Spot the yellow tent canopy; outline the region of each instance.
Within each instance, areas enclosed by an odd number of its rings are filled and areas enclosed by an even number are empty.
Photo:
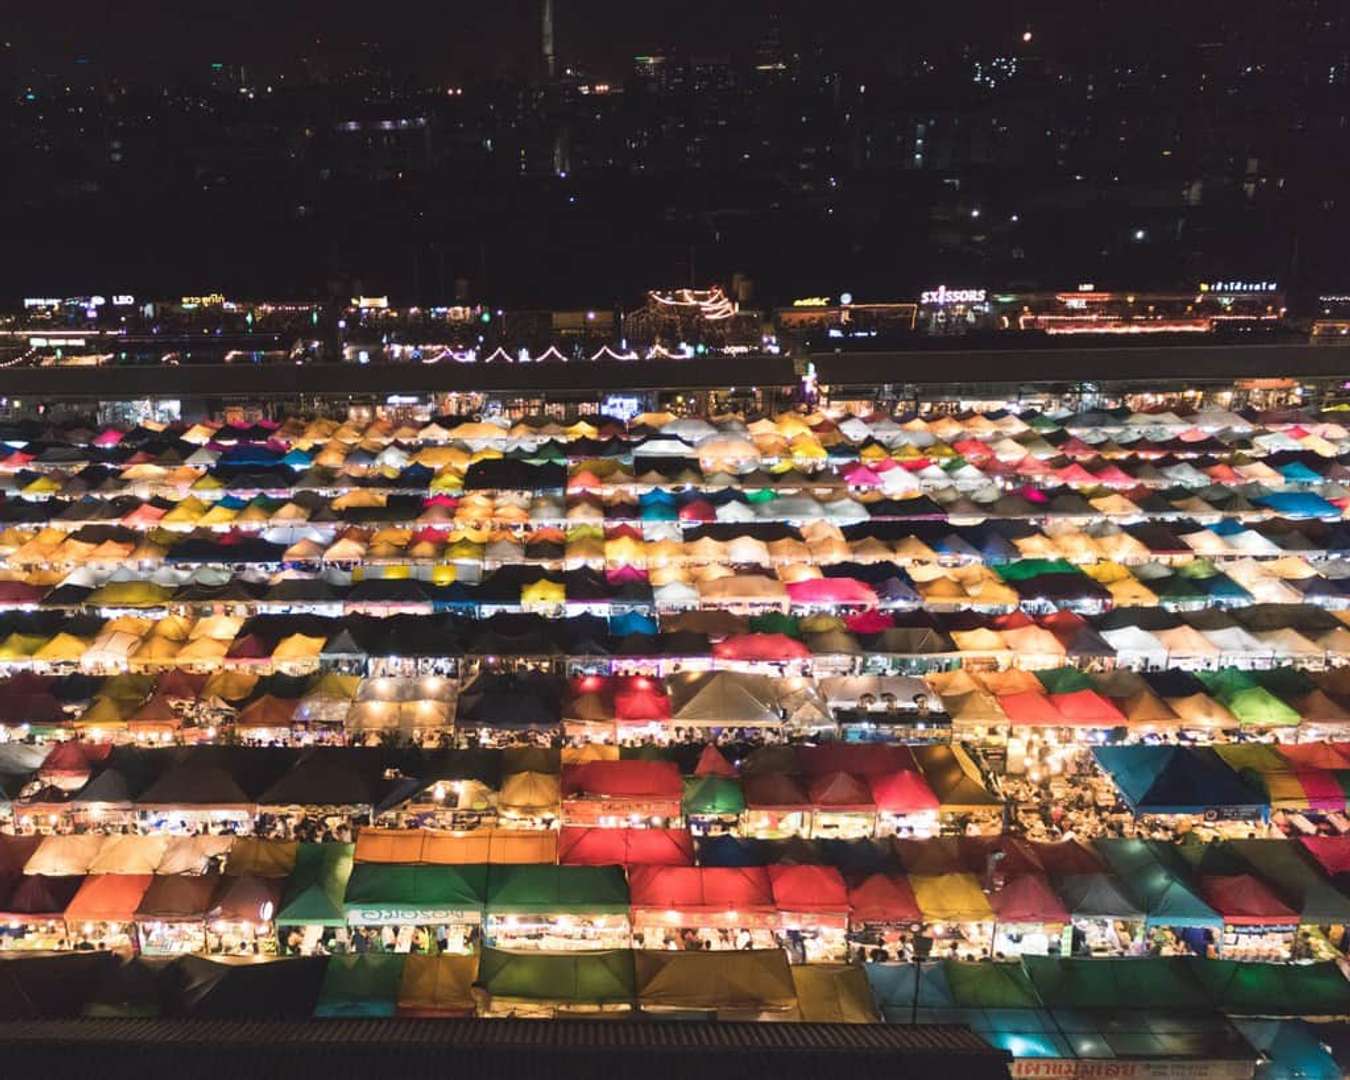
[[[984,922],[993,920],[993,913],[975,875],[965,873],[950,873],[937,875],[911,875],[909,881],[921,912],[927,920],[953,922]]]
[[[724,1010],[742,1013],[786,1013],[797,1008],[796,990],[784,951],[778,950],[719,951],[714,952],[638,950],[633,954],[638,998],[643,1009]]]
[[[558,776],[536,772],[522,772],[509,775],[504,779],[499,797],[499,806],[505,809],[527,812],[532,811],[558,810],[561,799],[560,780]]]
[[[267,878],[287,878],[293,872],[298,851],[298,843],[294,841],[264,839],[256,837],[241,837],[236,839],[229,849],[224,873],[228,876],[242,876],[249,875]]]
[[[476,1007],[472,987],[477,978],[478,958],[476,954],[409,955],[404,962],[402,978],[397,997],[397,1008],[400,1015],[428,1016],[472,1015]]]
[[[798,1001],[798,1018],[803,1021],[825,1023],[875,1023],[880,1021],[865,972],[861,966],[842,964],[807,964],[794,966],[790,969]]]
[[[88,642],[69,633],[61,632],[41,646],[32,656],[35,661],[50,663],[73,662],[78,660],[88,648]]]

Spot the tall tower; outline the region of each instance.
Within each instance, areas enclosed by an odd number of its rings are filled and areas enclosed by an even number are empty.
[[[542,0],[541,14],[542,46],[543,57],[546,77],[551,81],[555,75],[555,63],[553,17],[553,0]]]

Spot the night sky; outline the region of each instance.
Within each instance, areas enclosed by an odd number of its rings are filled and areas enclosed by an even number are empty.
[[[4,36],[35,62],[68,60],[81,55],[108,72],[152,78],[217,61],[281,66],[296,56],[322,52],[361,55],[364,42],[380,42],[387,54],[425,78],[465,79],[530,74],[538,62],[539,0],[239,0],[132,0],[118,5],[102,0],[67,0],[61,4],[29,6],[0,15]],[[1202,36],[1210,25],[1218,35],[1243,13],[1232,4],[1205,0],[1186,5],[1149,0],[1123,5],[1111,0],[947,0],[937,3],[908,0],[776,0],[713,0],[555,0],[557,52],[563,62],[580,66],[595,77],[618,78],[630,70],[632,55],[675,46],[695,55],[745,54],[762,38],[775,11],[787,47],[821,44],[840,65],[862,69],[888,65],[901,50],[920,44],[957,48],[961,43],[1012,44],[1025,28],[1035,28],[1038,44],[1051,51],[1093,48],[1130,39],[1157,40],[1160,28],[1183,21]]]

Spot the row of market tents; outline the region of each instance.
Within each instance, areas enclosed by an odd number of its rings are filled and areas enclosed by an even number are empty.
[[[189,957],[166,961],[95,956],[10,959],[0,963],[0,1016],[6,1019],[145,1017],[245,1020],[374,1017],[602,1015],[627,1013],[854,1023],[963,1023],[1018,1060],[1082,1060],[1128,1067],[1131,1062],[1254,1063],[1260,1058],[1281,1070],[1260,1075],[1330,1079],[1341,1074],[1327,1044],[1344,1045],[1343,1019],[1350,1010],[1346,982],[1331,964],[1297,968],[1197,960],[1136,960],[1100,963],[1034,958],[1000,966],[958,964],[789,967],[782,953],[607,953],[565,956],[523,955],[486,950],[481,957],[367,956],[283,960],[264,964],[234,964]],[[1329,1022],[1308,1025],[1300,1017],[1317,1017]]]
[[[1103,528],[1090,525],[1086,531],[1020,538],[1019,546],[1033,556],[987,563],[958,556],[952,561],[908,562],[878,541],[838,542],[840,558],[825,562],[779,562],[766,552],[779,543],[743,537],[723,544],[706,539],[682,546],[703,552],[686,556],[678,542],[652,542],[647,548],[677,548],[659,557],[636,540],[628,561],[613,562],[605,555],[585,556],[570,543],[552,564],[531,561],[514,539],[486,566],[483,545],[450,544],[461,551],[449,561],[401,562],[402,552],[382,553],[346,536],[327,551],[342,549],[342,568],[321,568],[326,553],[309,539],[296,544],[309,568],[297,567],[279,547],[255,560],[267,542],[210,535],[191,558],[171,564],[130,566],[117,554],[130,544],[100,543],[99,563],[62,570],[71,544],[23,546],[7,556],[11,569],[0,583],[0,610],[205,614],[222,602],[245,612],[343,613],[545,611],[569,608],[575,613],[711,611],[813,613],[969,608],[987,612],[1062,608],[1097,612],[1113,607],[1160,607],[1176,611],[1303,603],[1334,609],[1349,607],[1346,560],[1309,560],[1305,551],[1259,559],[1244,555],[1210,527],[1184,537],[1197,545],[1200,534],[1217,540],[1208,553],[1132,551],[1120,558],[1137,540],[1126,531],[1095,537]],[[593,537],[596,552],[620,547]]]
[[[883,528],[913,530],[920,539],[913,554],[897,551],[902,560],[923,556],[923,545],[947,543],[969,558],[969,547],[998,562],[1030,544],[1104,557],[1135,558],[1168,542],[1190,551],[1233,557],[1274,552],[1346,551],[1343,485],[1326,484],[1318,490],[1283,490],[1264,484],[1139,490],[994,485],[966,491],[951,488],[896,497],[878,489],[817,488],[804,478],[771,486],[719,486],[709,490],[653,491],[635,497],[586,491],[568,494],[401,492],[364,488],[336,497],[325,491],[290,491],[287,487],[245,488],[241,494],[196,490],[181,497],[85,494],[45,498],[20,493],[0,499],[0,540],[19,565],[41,565],[44,556],[62,567],[115,562],[118,554],[138,565],[211,561],[342,565],[363,553],[410,562],[482,562],[496,532],[540,531],[538,542],[575,548],[560,558],[595,560],[586,530],[626,529],[653,543],[693,542],[709,527],[756,534],[768,542],[784,536],[808,542],[821,539],[791,532],[813,521],[866,533]],[[1075,535],[1097,522],[1103,537]],[[26,486],[52,486],[58,481],[44,476]],[[1038,522],[1050,529],[1035,539]],[[1126,525],[1137,530],[1116,540]]]
[[[1350,658],[1350,609],[1327,610],[1312,604],[1265,604],[1227,609],[1179,610],[1130,606],[1095,615],[1051,608],[1048,612],[971,610],[970,600],[950,603],[949,610],[828,612],[796,617],[770,609],[744,619],[715,610],[656,615],[634,611],[610,618],[585,613],[552,619],[536,613],[499,612],[481,620],[450,612],[394,615],[176,615],[154,618],[152,612],[115,615],[9,611],[0,613],[0,667],[15,671],[105,674],[181,669],[206,674],[221,668],[301,674],[324,670],[384,675],[396,661],[502,657],[674,660],[699,659],[719,668],[795,664],[803,673],[820,665],[823,674],[855,673],[865,652],[909,661],[908,671],[939,670],[968,660],[979,666],[1042,668],[1066,664],[1141,668],[1242,666],[1319,668]]]
[[[454,921],[477,924],[488,916],[630,915],[634,925],[738,927],[748,920],[789,929],[801,921],[860,932],[868,926],[909,927],[949,923],[1061,928],[1084,919],[1181,930],[1350,926],[1350,843],[1344,837],[1236,840],[1205,844],[1134,840],[1038,843],[1003,837],[865,840],[767,841],[724,836],[695,838],[683,830],[575,828],[554,832],[491,830],[456,835],[428,830],[362,830],[355,843],[303,843],[222,836],[0,836],[0,909],[6,922],[126,923],[152,921],[333,926],[379,921],[414,924]]]
[[[61,467],[96,462],[132,467],[150,464],[162,469],[220,464],[234,469],[305,468],[400,469],[410,464],[465,469],[476,455],[514,453],[545,460],[690,458],[724,471],[786,461],[810,467],[829,461],[906,459],[922,454],[937,461],[960,457],[976,462],[1015,463],[1024,458],[1154,458],[1166,456],[1303,454],[1313,459],[1333,457],[1346,448],[1346,428],[1334,419],[1267,417],[1264,422],[1217,410],[1196,414],[1191,424],[1172,413],[1138,414],[1122,422],[1102,412],[1052,418],[1030,410],[1020,415],[1002,410],[995,414],[900,418],[788,413],[749,421],[729,415],[709,419],[643,413],[626,426],[611,418],[580,419],[567,427],[544,418],[513,424],[459,420],[400,426],[380,419],[365,427],[319,419],[237,425],[208,422],[126,430],[7,424],[13,452],[3,464],[11,469]]]
[[[286,446],[338,443],[351,446],[400,442],[499,441],[642,439],[657,434],[693,443],[721,434],[746,432],[753,436],[814,436],[827,443],[873,439],[893,445],[970,436],[986,441],[997,436],[1024,436],[1031,431],[1048,438],[1062,430],[1094,437],[1099,430],[1116,441],[1133,442],[1140,438],[1175,437],[1184,443],[1219,434],[1234,438],[1278,431],[1295,440],[1313,435],[1329,439],[1344,439],[1343,412],[1284,407],[1267,410],[1174,406],[1142,411],[1121,408],[1084,410],[1012,408],[950,413],[944,410],[851,416],[837,411],[750,416],[729,413],[706,419],[660,412],[640,413],[627,420],[608,415],[583,413],[566,423],[546,414],[531,414],[514,420],[501,415],[472,417],[439,414],[419,423],[384,417],[338,420],[320,416],[244,421],[213,418],[168,423],[146,419],[136,426],[98,425],[88,420],[14,419],[0,427],[0,440],[12,446],[57,443],[103,450],[138,450],[181,439],[185,444],[235,446],[272,442]]]
[[[924,677],[893,675],[772,676],[762,665],[785,662],[795,640],[783,634],[752,634],[726,640],[718,655],[741,670],[676,671],[672,674],[564,675],[486,667],[466,677],[263,673],[261,666],[221,666],[209,674],[178,669],[108,675],[23,669],[0,681],[0,725],[47,740],[76,736],[99,742],[200,742],[226,723],[238,732],[289,743],[301,735],[324,735],[326,740],[359,742],[374,733],[391,733],[406,741],[463,731],[653,730],[682,732],[684,740],[709,729],[780,729],[829,737],[841,726],[950,722],[957,734],[982,728],[1096,729],[1118,741],[1134,732],[1306,732],[1304,739],[1338,737],[1350,719],[1350,668],[1255,667],[1251,654],[1240,654],[1243,666],[1146,669],[1073,667],[1067,654],[1048,651],[1059,640],[1041,624],[1015,628],[1047,664],[1037,670],[963,667],[929,671]],[[1086,651],[1096,634],[1088,623],[1054,623]],[[675,652],[667,660],[677,663],[691,654]],[[939,632],[909,628],[914,636]]]
[[[1247,567],[1250,560],[1288,558],[1268,569],[1294,579],[1310,576],[1306,560],[1343,555],[1349,546],[1344,525],[1287,518],[1252,519],[1230,514],[1201,518],[1169,512],[1166,521],[1146,521],[1142,512],[1114,522],[1108,508],[1085,507],[1079,521],[1066,514],[1040,524],[1009,520],[977,524],[935,521],[841,521],[827,508],[805,504],[792,511],[801,524],[734,519],[737,498],[718,495],[711,519],[688,512],[668,522],[584,521],[557,526],[524,520],[495,526],[444,522],[396,524],[307,521],[293,526],[249,530],[229,521],[196,525],[185,531],[144,532],[116,521],[69,521],[36,508],[33,526],[11,525],[0,533],[0,549],[30,584],[90,588],[127,582],[133,566],[145,580],[171,588],[193,583],[193,566],[284,565],[294,572],[324,570],[322,580],[335,588],[352,583],[351,567],[364,561],[363,577],[420,576],[431,583],[476,582],[491,568],[525,563],[555,570],[646,570],[653,585],[707,574],[718,565],[782,568],[790,581],[812,573],[811,567],[894,564],[891,574],[917,566],[920,580],[934,572],[929,564],[996,566],[1026,558],[1062,559],[1076,564],[1174,562],[1196,557]],[[418,510],[419,517],[442,503]],[[55,578],[54,567],[68,572]]]
[[[414,806],[458,801],[467,807],[594,823],[597,817],[631,818],[677,820],[686,815],[734,818],[747,809],[897,814],[996,811],[1002,806],[971,758],[960,746],[829,744],[813,747],[682,744],[670,747],[583,746],[551,750],[541,748],[385,751],[374,748],[310,748],[202,746],[158,749],[67,741],[50,747],[8,743],[0,754],[4,817],[23,827],[37,821],[69,820],[75,828],[92,828],[113,809],[142,813],[139,828],[150,828],[144,815],[154,810],[231,810],[235,828],[250,831],[258,813],[342,807],[351,823],[361,823]]]

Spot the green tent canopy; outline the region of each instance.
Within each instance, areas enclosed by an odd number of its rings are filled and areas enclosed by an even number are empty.
[[[348,879],[352,872],[354,845],[350,843],[301,843],[297,849],[295,867],[287,881],[282,904],[276,920],[278,925],[346,926],[344,895]]]
[[[402,980],[405,955],[397,953],[329,956],[314,1015],[318,1017],[390,1017],[395,1015],[398,995]]]
[[[946,960],[941,962],[942,975],[946,982],[953,1004],[959,1008],[1008,1009],[1040,1008],[1042,1002],[1024,968],[1019,963],[987,962],[969,962]]]
[[[1302,721],[1299,713],[1262,687],[1256,686],[1233,694],[1220,700],[1239,721],[1243,726],[1268,727],[1285,727],[1296,726]]]
[[[1096,873],[1064,875],[1055,878],[1053,882],[1055,890],[1074,918],[1140,921],[1146,917],[1140,905],[1129,898],[1110,873]]]
[[[630,950],[567,954],[520,953],[484,948],[479,967],[479,981],[493,996],[568,1003],[631,1003],[636,997],[633,956]]]
[[[1215,1007],[1230,1015],[1344,1018],[1350,1017],[1350,985],[1334,962],[1296,965],[1291,964],[1189,959],[1183,958],[1195,980],[1210,997]]]
[[[1027,558],[994,567],[995,571],[1003,581],[1012,583],[1026,581],[1039,576],[1050,574],[1060,574],[1081,575],[1082,571],[1072,563],[1061,559]]]
[[[1126,1010],[1137,1008],[1183,1012],[1212,1010],[1211,996],[1193,976],[1184,958],[1067,959],[1060,957],[1028,957],[1022,957],[1022,965],[1044,1004],[1053,1009],[1094,1010]]]
[[[1083,690],[1096,690],[1096,686],[1090,678],[1076,667],[1061,667],[1034,672],[1035,676],[1041,683],[1047,694],[1058,694],[1073,693]]]
[[[488,867],[484,865],[394,865],[378,863],[360,863],[355,866],[347,884],[344,907],[350,923],[365,925],[391,925],[413,923],[479,922],[481,918],[487,891]]]
[[[801,631],[796,618],[781,612],[771,612],[752,617],[749,621],[749,628],[752,632],[763,633],[780,633],[795,639],[801,639]]]
[[[486,906],[490,914],[627,914],[630,904],[628,887],[622,866],[558,866],[542,864],[491,865],[487,883]]]
[[[1144,910],[1147,924],[1153,926],[1221,928],[1223,918],[1199,897],[1184,881],[1187,875],[1184,863],[1159,846],[1138,839],[1097,839],[1093,844],[1132,899]]]
[[[745,802],[740,781],[712,776],[686,778],[682,806],[684,815],[738,815],[745,810]]]

